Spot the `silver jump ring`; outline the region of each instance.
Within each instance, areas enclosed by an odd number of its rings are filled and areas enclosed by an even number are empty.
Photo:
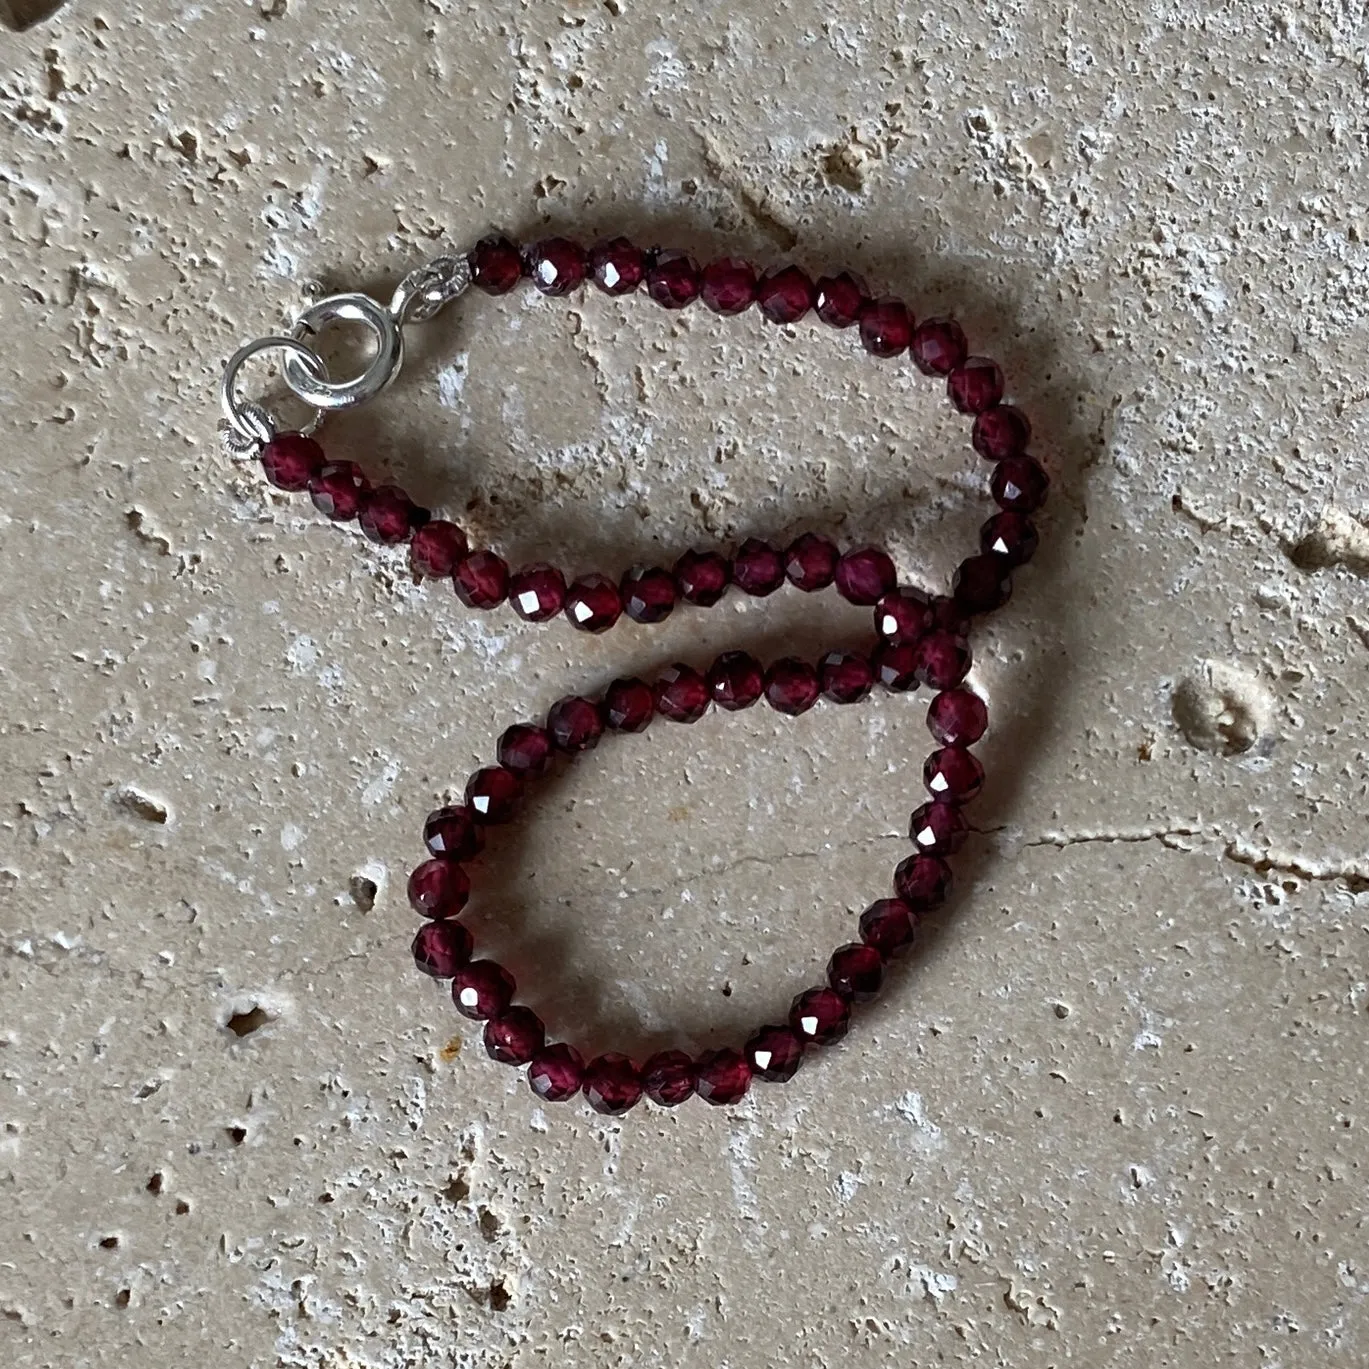
[[[291,340],[299,350],[291,350],[283,365],[283,379],[296,396],[315,409],[329,411],[354,407],[375,398],[393,379],[402,364],[404,352],[403,341],[398,321],[385,307],[364,294],[354,293],[326,297],[306,309],[292,331]],[[361,375],[349,381],[333,381],[316,373],[303,358],[317,354],[302,345],[302,338],[316,335],[327,325],[337,321],[360,322],[370,330],[376,340],[376,352]]]
[[[252,341],[239,348],[228,360],[220,386],[220,406],[229,430],[239,438],[244,448],[265,445],[275,434],[269,417],[260,405],[240,399],[237,392],[237,378],[245,363],[260,352],[279,349],[287,354],[287,366],[292,362],[298,364],[304,372],[326,382],[328,374],[326,364],[314,351],[295,338],[284,336],[266,336]],[[321,422],[322,414],[317,410],[301,431],[311,435]]]
[[[464,254],[446,254],[435,258],[411,271],[401,280],[390,301],[389,312],[400,324],[425,322],[448,303],[463,294],[471,282],[471,273],[468,260]]]

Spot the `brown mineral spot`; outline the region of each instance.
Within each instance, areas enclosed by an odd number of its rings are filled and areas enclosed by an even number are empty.
[[[440,1058],[445,1062],[453,1061],[459,1054],[461,1049],[461,1037],[452,1037],[439,1051]]]

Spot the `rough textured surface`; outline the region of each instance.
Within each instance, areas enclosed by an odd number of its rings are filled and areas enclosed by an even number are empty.
[[[1369,1361],[1365,1075],[1369,1012],[1369,693],[1366,121],[1369,21],[1362,3],[1117,5],[780,7],[396,0],[376,7],[269,0],[201,7],[73,2],[4,43],[0,80],[1,395],[0,617],[0,1355],[7,1364],[397,1366],[908,1364],[1359,1365]],[[995,704],[987,790],[952,916],[839,1051],[730,1113],[696,1105],[607,1123],[576,1107],[543,1109],[408,963],[402,884],[424,813],[513,722],[570,689],[727,643],[771,652],[792,637],[796,595],[597,638],[468,613],[384,554],[274,495],[214,442],[216,372],[233,345],[288,318],[310,281],[385,291],[444,234],[464,243],[492,222],[526,234],[547,225],[860,270],[928,314],[954,308],[979,348],[1001,358],[1058,482],[1042,555],[979,643],[978,677]],[[801,527],[889,538],[907,575],[942,583],[982,514],[982,470],[934,389],[819,329],[523,295],[465,302],[416,337],[409,370],[382,403],[330,427],[332,450],[386,466],[510,554],[611,569],[658,550]],[[518,829],[481,916],[551,1021],[635,1049],[673,1038],[701,1048],[778,1009],[887,884],[927,747],[920,700],[882,698],[788,722],[758,711],[603,747]],[[826,604],[837,632],[867,618]]]

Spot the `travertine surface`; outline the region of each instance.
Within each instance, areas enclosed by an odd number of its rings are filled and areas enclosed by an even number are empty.
[[[817,5],[251,1],[201,7],[71,0],[44,24],[2,35],[0,154],[4,440],[0,534],[0,1359],[11,1365],[513,1366],[1362,1365],[1369,1360],[1369,1112],[1364,1099],[1369,1010],[1369,535],[1366,162],[1369,17],[1362,3]],[[222,455],[214,438],[217,370],[237,341],[280,326],[313,282],[383,291],[446,236],[465,243],[493,222],[523,234],[554,227],[857,269],[929,313],[951,308],[1008,371],[1057,481],[1042,554],[976,646],[997,722],[983,749],[992,774],[951,916],[840,1050],[735,1110],[642,1108],[621,1123],[537,1102],[408,962],[403,882],[425,811],[516,721],[571,689],[737,644],[769,653],[819,639],[794,594],[594,639],[475,614]],[[378,406],[330,425],[330,448],[391,471],[512,555],[592,568],[802,525],[889,538],[910,578],[941,585],[984,514],[983,472],[934,389],[821,329],[523,295],[466,300],[416,338],[407,372]],[[475,916],[556,1028],[592,1043],[708,1045],[778,1012],[888,883],[928,743],[919,699],[887,697],[786,722],[763,710],[601,746],[497,847]],[[866,617],[823,598],[827,630],[857,635]]]

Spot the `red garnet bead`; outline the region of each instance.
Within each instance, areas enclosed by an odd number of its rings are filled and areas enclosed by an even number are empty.
[[[829,539],[812,533],[806,533],[797,538],[784,553],[785,574],[792,584],[807,593],[825,588],[833,582],[839,558],[837,548]]]
[[[584,1072],[584,1062],[578,1051],[568,1044],[558,1043],[543,1047],[534,1054],[528,1070],[528,1082],[533,1092],[544,1101],[553,1102],[567,1101],[581,1089]]]
[[[434,978],[449,979],[469,960],[473,945],[471,933],[462,923],[452,918],[423,923],[410,946],[416,966],[424,973]]]
[[[731,564],[719,553],[690,551],[681,556],[675,565],[673,573],[681,598],[692,604],[702,607],[712,607],[722,598],[732,578]]]
[[[748,1092],[751,1081],[750,1065],[740,1051],[730,1048],[725,1048],[702,1053],[696,1062],[696,1091],[703,1100],[714,1105],[726,1105],[738,1103]]]
[[[796,1073],[803,1056],[804,1043],[788,1026],[768,1025],[760,1028],[745,1044],[744,1053],[754,1078],[769,1082],[786,1082]]]
[[[650,255],[646,275],[646,289],[651,298],[664,307],[670,309],[683,309],[698,296],[701,286],[700,272],[697,264],[691,256],[682,250],[656,250]]]
[[[1026,415],[1020,409],[1010,405],[999,405],[980,412],[973,425],[972,443],[976,451],[988,460],[998,462],[1024,455],[1031,435],[1031,427]]]
[[[508,599],[517,614],[528,621],[540,622],[550,619],[563,609],[566,599],[566,586],[564,577],[559,569],[546,563],[534,563],[512,574],[508,586]]]
[[[497,755],[500,765],[523,778],[542,776],[548,770],[552,756],[552,740],[547,730],[532,724],[515,724],[504,731],[498,742]]]
[[[959,688],[947,690],[936,695],[929,706],[927,720],[929,729],[936,740],[946,746],[968,746],[978,741],[987,730],[988,718],[987,707],[981,698],[967,689]]]
[[[883,643],[877,648],[873,660],[875,676],[890,692],[904,692],[916,688],[918,681],[917,671],[918,657],[915,642]]]
[[[783,584],[786,572],[783,558],[775,547],[761,539],[749,538],[739,548],[733,561],[733,581],[746,593],[759,597],[768,596]]]
[[[563,296],[578,288],[584,282],[587,272],[586,254],[581,246],[563,237],[553,237],[537,243],[527,249],[525,261],[526,271],[539,291],[550,296]]]
[[[916,668],[918,681],[932,689],[945,690],[958,685],[965,677],[971,665],[971,655],[969,647],[963,636],[951,631],[938,629],[923,636],[916,644]]]
[[[625,237],[617,237],[597,243],[590,251],[588,259],[589,272],[597,286],[608,295],[625,295],[637,289],[645,275],[645,261],[643,252]]]
[[[958,806],[948,802],[934,801],[915,809],[910,820],[909,837],[920,853],[933,856],[953,854],[963,843],[968,832],[967,821]]]
[[[571,584],[565,598],[565,615],[574,626],[583,631],[598,634],[606,631],[616,623],[622,612],[623,604],[618,588],[608,577],[596,573],[581,577]]]
[[[637,622],[647,624],[660,622],[670,614],[676,604],[677,592],[674,577],[666,570],[656,567],[637,566],[625,573],[620,584],[620,595],[624,609],[630,618]]]
[[[486,1020],[501,1014],[508,1008],[516,988],[515,980],[508,970],[492,960],[477,960],[460,967],[453,977],[452,988],[453,1000],[459,1012],[471,1019]]]
[[[915,329],[911,344],[911,355],[919,370],[928,375],[947,376],[965,362],[968,350],[965,335],[959,324],[951,319],[926,320]]]
[[[863,941],[886,959],[901,955],[913,945],[916,937],[917,918],[910,907],[899,898],[879,900],[869,906],[862,914],[859,921],[860,934]]]
[[[1025,456],[1002,461],[996,468],[991,479],[991,494],[1003,510],[1030,514],[1043,505],[1049,486],[1049,479],[1044,470],[1034,459]]]
[[[528,1064],[545,1043],[545,1027],[539,1016],[530,1008],[523,1006],[513,1006],[488,1020],[483,1035],[485,1048],[490,1057],[499,1062],[517,1066]]]
[[[867,351],[876,357],[887,358],[896,356],[908,348],[913,333],[913,320],[905,304],[895,297],[885,297],[864,303],[859,316],[859,325],[861,341]]]
[[[839,560],[835,573],[837,588],[844,598],[856,605],[876,605],[896,584],[896,574],[892,559],[878,547],[868,546],[847,552]]]
[[[858,702],[867,697],[873,686],[874,675],[869,659],[857,653],[839,650],[828,653],[819,664],[819,675],[822,693],[836,703],[846,704]]]
[[[673,1107],[685,1102],[695,1091],[695,1071],[693,1061],[687,1053],[677,1050],[664,1050],[650,1057],[642,1068],[642,1084],[647,1097],[660,1106]]]
[[[448,918],[457,915],[468,903],[470,892],[470,880],[463,867],[454,861],[443,858],[432,858],[419,864],[411,873],[408,882],[408,898],[413,909],[428,918]]]
[[[427,512],[418,507],[400,487],[391,484],[375,487],[363,498],[359,518],[359,526],[369,540],[380,545],[393,545],[405,541],[416,527],[420,527],[428,521]]]
[[[765,676],[765,695],[772,708],[783,714],[795,716],[809,710],[817,700],[821,691],[819,677],[814,667],[801,659],[790,657],[775,661],[767,670]]]
[[[839,948],[832,956],[827,967],[828,981],[832,989],[845,998],[855,1001],[867,1001],[877,995],[882,984],[884,975],[884,961],[879,951],[867,943],[852,943]]]
[[[286,432],[278,435],[265,444],[260,457],[265,475],[271,484],[285,491],[296,492],[305,490],[325,466],[325,457],[321,446],[311,438],[296,432]]]
[[[370,483],[359,466],[352,462],[343,461],[326,464],[309,482],[310,497],[316,509],[334,521],[350,521],[358,516],[365,496],[370,490]]]
[[[683,723],[692,723],[702,717],[707,710],[709,699],[709,691],[707,683],[701,674],[687,665],[676,663],[665,670],[657,680],[654,692],[657,712],[670,720]]]
[[[898,643],[912,642],[933,627],[933,614],[928,597],[916,588],[902,587],[893,590],[881,597],[875,607],[874,621],[876,632],[885,642]]]
[[[733,258],[721,258],[705,267],[702,274],[701,299],[708,308],[721,315],[737,314],[748,308],[756,298],[757,277],[754,268],[747,262]]]
[[[956,803],[966,802],[976,797],[982,789],[984,781],[984,770],[979,761],[966,749],[956,746],[948,746],[933,752],[926,760],[923,773],[925,786],[934,797]]]
[[[753,705],[764,691],[764,675],[760,663],[748,653],[741,651],[732,651],[721,654],[710,668],[707,676],[708,692],[713,702],[730,711],[736,711]]]
[[[548,731],[557,749],[569,753],[581,752],[593,748],[602,736],[604,721],[600,706],[591,700],[577,696],[566,696],[553,705],[548,714]]]
[[[607,689],[604,702],[604,714],[607,725],[614,730],[634,733],[643,731],[649,724],[655,712],[655,696],[650,686],[640,680],[631,678],[621,678],[614,681]]]
[[[443,806],[430,813],[426,819],[423,834],[426,847],[433,856],[455,861],[464,861],[474,858],[483,849],[484,835],[466,806]]]
[[[491,609],[503,602],[507,595],[508,583],[508,567],[502,558],[488,550],[478,550],[462,558],[453,570],[453,580],[456,593],[463,603],[472,608]]]
[[[1033,557],[1039,545],[1039,539],[1035,526],[1025,515],[1004,511],[987,520],[981,529],[980,540],[981,547],[984,552],[1002,557],[1012,566],[1022,565]]]
[[[824,276],[817,281],[815,289],[815,308],[819,318],[830,326],[841,329],[849,327],[856,323],[867,297],[866,285],[860,278],[847,271],[834,276]]]
[[[797,995],[792,1003],[789,1016],[789,1026],[803,1042],[822,1045],[831,1044],[843,1038],[849,1028],[850,1008],[848,1000],[831,988],[812,988]]]
[[[953,595],[956,603],[966,614],[978,614],[993,611],[1008,601],[1011,593],[1011,562],[1005,557],[990,552],[966,559],[959,565],[953,580]]]
[[[596,1112],[612,1116],[620,1115],[628,1111],[640,1100],[643,1090],[641,1075],[631,1060],[623,1054],[607,1053],[592,1059],[584,1070],[583,1087],[587,1101]]]
[[[460,559],[466,555],[468,548],[467,539],[460,528],[447,520],[432,520],[415,532],[410,543],[410,568],[419,578],[445,578],[451,575]]]
[[[790,324],[798,321],[811,310],[815,301],[815,288],[809,276],[797,266],[789,265],[767,271],[761,278],[756,288],[756,303],[760,311],[771,323]]]
[[[517,775],[502,766],[482,768],[470,777],[465,790],[465,803],[477,822],[484,824],[498,824],[508,821],[514,814],[521,792],[521,784]]]
[[[949,374],[948,381],[948,392],[954,406],[962,413],[978,414],[999,404],[1003,394],[1004,383],[1001,370],[995,362],[985,357],[970,357]]]
[[[470,253],[469,264],[473,283],[490,294],[502,294],[512,290],[522,276],[523,262],[518,248],[506,238],[493,236],[481,239]]]
[[[912,855],[901,861],[895,871],[894,886],[899,899],[918,915],[933,912],[945,903],[951,884],[951,870],[944,860],[928,855]]]

